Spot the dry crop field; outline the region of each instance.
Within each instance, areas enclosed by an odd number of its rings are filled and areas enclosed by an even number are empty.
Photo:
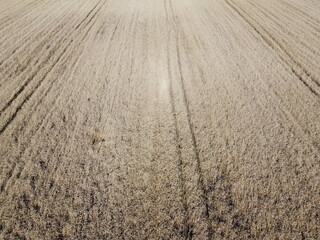
[[[291,240],[320,239],[320,1],[315,0],[30,0],[0,0],[0,239],[8,240],[41,239],[204,239],[286,239]]]

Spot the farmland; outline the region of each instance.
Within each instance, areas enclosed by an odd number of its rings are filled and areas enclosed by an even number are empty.
[[[320,2],[316,0],[153,0],[0,0],[0,239],[223,239],[320,239]]]

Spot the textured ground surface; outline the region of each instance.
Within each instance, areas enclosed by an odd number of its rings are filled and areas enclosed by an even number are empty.
[[[320,2],[316,0],[129,0],[0,0],[0,239],[302,239],[320,239],[320,166]]]

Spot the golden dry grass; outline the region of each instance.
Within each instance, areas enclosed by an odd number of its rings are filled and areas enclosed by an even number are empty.
[[[320,3],[316,0],[186,0],[182,1],[120,0],[0,0],[0,239],[242,239],[319,239],[320,225],[320,99]]]

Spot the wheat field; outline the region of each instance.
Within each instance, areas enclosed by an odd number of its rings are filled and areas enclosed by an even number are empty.
[[[51,239],[171,239],[278,239],[299,240],[320,238],[320,2],[315,0],[57,0],[0,0],[0,239],[8,240]]]

